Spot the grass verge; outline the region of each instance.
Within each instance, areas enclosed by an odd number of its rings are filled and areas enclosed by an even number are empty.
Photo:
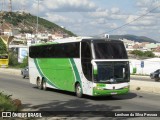
[[[12,98],[11,100],[11,95],[6,95],[2,92],[0,92],[0,111],[18,111],[18,107],[14,104]]]

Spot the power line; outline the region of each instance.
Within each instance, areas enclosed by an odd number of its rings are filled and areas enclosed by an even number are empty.
[[[97,35],[91,36],[94,37],[98,36],[108,33],[110,33],[117,30],[122,28],[138,20],[142,18],[148,14],[152,12],[158,8],[160,7],[160,6],[158,6],[154,8],[144,14],[143,14],[137,18],[132,21],[128,22],[129,23],[123,24],[123,25],[116,28],[103,33]]]

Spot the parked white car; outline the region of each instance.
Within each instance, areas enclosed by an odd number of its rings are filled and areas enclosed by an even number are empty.
[[[21,70],[21,74],[23,77],[24,78],[29,77],[29,69],[27,65],[25,68]]]

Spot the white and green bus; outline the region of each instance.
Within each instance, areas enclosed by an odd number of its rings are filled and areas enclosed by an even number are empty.
[[[82,97],[83,94],[91,96],[108,96],[120,94],[124,94],[128,93],[129,89],[130,75],[129,66],[129,62],[126,50],[122,41],[116,40],[106,39],[80,38],[74,37],[69,38],[56,40],[54,42],[41,44],[33,45],[29,47],[29,73],[30,83],[36,84],[39,89],[44,89],[51,88],[68,91],[75,92],[78,97]]]

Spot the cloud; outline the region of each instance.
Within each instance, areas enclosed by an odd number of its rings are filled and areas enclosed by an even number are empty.
[[[112,24],[108,24],[107,27],[109,27],[113,29],[117,28],[119,26],[115,23],[110,23]]]
[[[93,1],[87,0],[39,0],[39,11],[44,15],[47,12],[84,12],[95,11],[97,8]],[[22,9],[22,6],[25,6],[25,9],[30,12],[35,14],[37,10],[38,2],[37,2],[38,0],[15,0],[13,1],[14,7],[17,11],[18,10],[20,9],[16,7],[19,6],[21,6]]]
[[[123,15],[125,14],[120,15],[116,15],[112,14],[111,16],[110,14],[110,19],[115,20],[123,20],[127,19],[128,15]]]
[[[158,21],[152,17],[150,16],[146,16],[142,18],[138,18],[141,16],[135,15],[129,15],[127,19],[126,18],[126,23],[130,23],[130,25],[139,26],[151,26],[156,25]]]
[[[114,34],[122,35],[127,34],[128,34],[128,31],[122,30],[118,31],[117,30]]]
[[[55,12],[85,12],[92,11],[96,9],[96,5],[92,2],[89,0],[53,0],[55,1],[51,0],[45,0],[44,4],[46,7],[47,8],[54,11]]]
[[[30,2],[26,0],[13,0],[14,5],[15,4],[19,3],[17,4],[23,4],[21,5],[25,4],[28,4]]]
[[[160,4],[159,0],[153,0],[155,1],[151,0],[153,1],[149,0],[137,0],[139,1],[135,4],[142,9],[143,12],[144,8],[146,12],[150,11],[150,13],[160,13]]]
[[[111,12],[114,14],[120,13],[120,9],[118,8],[111,8]]]
[[[115,7],[111,8],[111,10],[99,8],[95,10],[97,11],[93,12],[89,12],[88,14],[88,17],[95,18],[95,19],[104,18],[110,20],[123,20],[127,18],[129,16],[127,15],[126,15],[122,13],[121,13],[119,8],[113,8]]]
[[[50,13],[46,13],[46,15],[45,19],[46,19],[53,22],[60,22],[58,23],[62,22],[69,23],[73,22],[73,19],[68,18],[60,15]]]
[[[27,10],[29,8],[30,4],[31,4],[29,0],[13,0],[12,3],[12,9],[16,11],[19,10],[17,11]],[[9,0],[8,2],[5,2],[5,4],[8,4]]]
[[[38,4],[37,3],[33,3],[31,7],[32,7],[31,9],[28,10],[33,14],[36,14],[37,15],[37,13],[39,12],[39,14],[44,15],[46,11],[47,12],[45,6],[43,6],[43,4],[39,4],[39,9],[38,9]],[[39,11],[38,11],[39,10]]]
[[[139,7],[144,7],[145,5],[145,7],[152,3],[152,1],[150,0],[137,0],[136,6],[137,5]]]
[[[89,17],[98,18],[105,18],[110,16],[108,15],[110,15],[108,10],[107,9],[103,11],[98,9],[98,10],[95,11],[97,12],[90,12],[88,13]]]
[[[106,20],[103,18],[98,18],[100,19],[96,19],[88,23],[91,25],[97,26],[98,25],[102,25],[106,24]]]

